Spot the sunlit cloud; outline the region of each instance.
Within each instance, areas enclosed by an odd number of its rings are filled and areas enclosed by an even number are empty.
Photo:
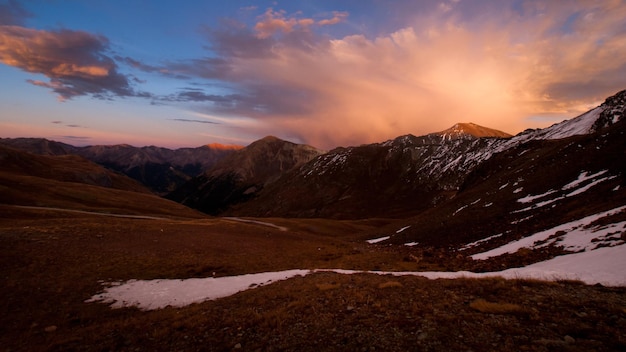
[[[492,10],[487,7],[465,14],[462,2],[452,1],[416,17],[413,22],[388,34],[371,38],[358,34],[335,39],[305,31],[311,24],[296,16],[289,16],[283,11],[267,10],[253,29],[240,27],[234,32],[213,29],[212,44],[219,56],[211,59],[226,68],[219,78],[230,83],[238,92],[236,105],[206,106],[207,113],[235,114],[257,119],[259,124],[249,127],[297,137],[313,145],[326,147],[379,141],[406,133],[421,134],[444,129],[457,122],[474,122],[514,134],[528,127],[530,116],[574,117],[625,86],[626,69],[626,8],[621,1],[587,2],[525,2]],[[259,55],[251,55],[241,46],[247,43],[256,43]],[[348,15],[341,14],[337,21],[345,19]]]
[[[307,30],[312,26],[325,26],[337,24],[345,20],[348,16],[348,12],[341,12],[337,11],[333,12],[333,17],[319,20],[316,20],[312,18],[300,18],[296,16],[287,16],[285,11],[280,10],[276,11],[269,7],[254,27],[258,38],[267,38],[281,32],[284,33],[290,33],[296,30]]]
[[[408,133],[419,135],[442,130],[458,122],[472,122],[511,133],[547,125],[583,113],[626,86],[626,7],[623,0],[575,1],[464,1],[454,0],[370,2],[365,7],[387,10],[369,29],[361,13],[351,13],[324,8],[322,12],[288,12],[279,8],[237,7],[233,16],[196,29],[206,40],[197,45],[206,49],[205,54],[187,58],[147,55],[134,51],[123,52],[113,38],[73,29],[41,30],[24,27],[30,15],[16,0],[0,4],[0,62],[33,74],[26,82],[53,92],[62,101],[84,96],[107,100],[128,97],[145,97],[143,103],[176,110],[157,119],[168,127],[161,132],[173,135],[209,131],[211,136],[247,142],[270,134],[325,149],[381,141]],[[114,138],[140,138],[129,132]],[[57,127],[70,127],[65,121],[54,122]]]
[[[49,81],[35,80],[27,80],[31,84],[53,90],[61,101],[84,95],[105,99],[114,96],[124,97],[133,96],[149,96],[149,94],[136,92],[131,86],[127,77],[119,73],[115,61],[106,55],[109,43],[105,37],[80,31],[64,30],[53,31],[37,30],[19,26],[3,25],[0,29],[0,62],[31,73],[42,74],[49,78]]]

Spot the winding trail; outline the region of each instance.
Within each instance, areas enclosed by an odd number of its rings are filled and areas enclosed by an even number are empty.
[[[106,213],[62,208],[52,207],[28,206],[5,204],[0,204],[0,206],[17,208],[21,209],[44,210],[58,211],[65,212],[82,214],[104,216],[122,218],[138,219],[157,220],[174,220],[171,218],[142,215],[132,215],[122,214]],[[281,231],[288,231],[287,227],[277,225],[267,222],[260,221],[235,217],[222,217],[221,219],[229,220],[238,222],[255,224],[275,228]]]
[[[105,213],[89,211],[70,209],[51,207],[27,206],[15,205],[5,204],[1,204],[0,206],[10,207],[23,209],[42,210],[48,210],[66,212],[82,214],[95,215],[111,217],[124,218],[138,219],[161,220],[173,220],[169,218],[152,216],[138,215],[115,214],[111,213]]]
[[[271,223],[254,220],[238,218],[239,217],[223,217],[223,219],[235,221],[239,222],[256,224],[275,228],[280,230],[281,231],[287,231],[288,229],[287,227],[276,225]]]

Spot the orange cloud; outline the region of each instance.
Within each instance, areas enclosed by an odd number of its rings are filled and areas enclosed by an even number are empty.
[[[555,116],[560,119],[573,117],[600,102],[603,98],[624,88],[626,71],[626,38],[623,20],[626,16],[626,8],[613,0],[589,5],[585,2],[551,3],[526,2],[523,16],[511,10],[465,18],[456,12],[457,2],[434,13],[417,15],[414,23],[387,35],[371,38],[361,35],[354,35],[336,39],[317,38],[313,45],[304,46],[295,41],[276,42],[272,47],[272,55],[251,58],[241,57],[232,58],[229,80],[239,83],[259,108],[235,111],[241,115],[254,117],[263,123],[255,127],[259,134],[278,132],[323,148],[380,141],[406,133],[421,134],[442,130],[458,122],[472,122],[514,133],[529,127],[539,127],[528,121],[529,116]],[[267,11],[264,19],[280,20],[263,32],[256,26],[257,34],[291,30],[297,24],[284,17],[284,12]],[[280,93],[271,96],[269,90]]]
[[[105,54],[108,49],[108,40],[103,37],[80,31],[63,30],[57,31],[36,30],[19,26],[6,25],[0,27],[0,62],[16,67],[28,72],[43,74],[49,78],[51,82],[28,80],[33,84],[51,89],[58,94],[60,100],[64,100],[81,95],[91,95],[97,97],[103,97],[108,95],[123,96],[134,96],[142,94],[133,91],[126,76],[117,72],[117,66],[114,61]]]
[[[305,18],[287,17],[285,11],[274,11],[271,7],[260,17],[260,21],[254,26],[258,38],[264,39],[270,37],[276,33],[280,32],[285,33],[289,33],[297,29],[306,30],[312,25],[324,26],[337,24],[347,19],[348,13],[344,12],[333,12],[333,17],[329,19],[325,19],[317,21],[311,18]]]

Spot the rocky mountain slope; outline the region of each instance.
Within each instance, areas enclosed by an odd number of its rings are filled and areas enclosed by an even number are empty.
[[[211,167],[219,160],[229,154],[241,148],[240,146],[228,146],[217,144],[212,144],[194,148],[171,149],[152,146],[138,148],[128,145],[113,145],[107,146],[101,145],[82,147],[77,147],[67,144],[40,138],[17,138],[15,139],[0,139],[0,144],[28,151],[32,153],[44,155],[66,155],[70,154],[79,155],[108,168],[122,173],[140,182],[157,194],[165,194],[175,189],[191,178],[200,174]]]
[[[210,214],[217,214],[236,204],[254,197],[265,188],[287,172],[307,162],[323,152],[307,145],[300,145],[285,141],[272,136],[268,136],[222,159],[207,172],[193,179],[166,197]]]
[[[398,244],[422,248],[444,248],[462,258],[468,256],[475,260],[469,264],[471,270],[492,271],[505,267],[520,267],[561,255],[560,259],[578,255],[621,256],[626,243],[626,128],[626,91],[608,99],[600,107],[578,117],[561,123],[544,130],[528,131],[505,142],[514,145],[478,165],[466,178],[455,197],[414,217],[399,220],[368,235],[378,245]],[[564,138],[542,139],[557,136]]]
[[[235,208],[231,213],[237,215],[262,216],[357,218],[380,216],[405,217],[420,213],[453,198],[472,172],[499,153],[515,150],[521,155],[531,150],[544,141],[559,140],[578,135],[591,135],[619,122],[623,113],[625,90],[613,96],[609,98],[600,106],[571,120],[567,120],[544,129],[528,130],[509,138],[499,137],[507,134],[472,124],[458,124],[445,131],[419,137],[408,135],[381,143],[332,150],[291,171],[251,200]],[[551,158],[558,160],[562,151],[555,150]],[[594,157],[590,156],[577,155],[581,158]],[[559,162],[552,167],[562,167]],[[504,162],[501,156],[497,162]]]
[[[420,137],[405,135],[386,142],[332,150],[290,172],[253,200],[237,208],[234,213],[259,216],[280,216],[350,218],[381,216],[402,216],[427,209],[453,196],[469,171],[483,161],[482,152],[499,143],[500,137],[476,137],[471,133],[461,133],[457,127],[457,133],[432,134]]]

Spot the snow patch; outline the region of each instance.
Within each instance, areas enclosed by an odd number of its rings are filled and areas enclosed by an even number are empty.
[[[536,195],[528,195],[525,197],[518,199],[517,202],[522,203],[528,203],[532,202],[537,199],[540,199],[546,197],[546,196],[554,193],[558,191],[555,190],[550,190],[542,194]]]
[[[587,191],[593,187],[603,182],[616,178],[618,176],[609,176],[595,180],[581,187],[581,185],[590,180],[607,172],[609,170],[605,170],[588,176],[587,172],[582,172],[575,181],[570,182],[562,187],[561,190],[568,190],[575,189],[572,191],[564,195],[551,199],[545,200],[529,206],[525,208],[513,211],[512,213],[518,213],[543,207],[563,199],[581,194]],[[540,199],[557,192],[554,189],[539,195],[530,195],[516,200],[521,203],[530,203],[538,199]],[[579,186],[581,188],[574,189]]]
[[[459,212],[468,207],[470,205],[465,205],[461,207],[455,211],[452,215],[453,216],[454,216]]]
[[[450,272],[400,272],[378,271],[362,271],[338,269],[292,270],[216,278],[198,278],[175,280],[131,280],[124,283],[114,283],[85,302],[98,302],[108,304],[113,308],[134,307],[144,310],[152,310],[164,308],[169,306],[178,307],[229,296],[242,291],[300,275],[304,276],[316,272],[334,272],[340,274],[368,273],[373,274],[403,276],[411,275],[425,277],[431,279],[446,279],[500,277],[508,279],[573,280],[580,280],[589,285],[600,284],[607,286],[626,286],[626,245],[601,248],[591,251],[559,256],[549,260],[520,268],[513,268],[496,272],[473,273],[468,271]]]
[[[626,222],[622,222],[605,226],[590,226],[593,222],[619,213],[626,210],[626,206],[622,206],[611,210],[589,216],[548,229],[509,243],[503,246],[485,252],[472,255],[471,258],[475,260],[482,260],[508,253],[513,253],[522,248],[540,248],[553,244],[561,246],[566,250],[576,251],[587,250],[592,250],[598,247],[600,243],[608,245],[617,240],[622,243],[624,242],[618,239],[624,229]]]
[[[611,177],[607,177],[600,179],[596,180],[590,183],[585,186],[571,192],[566,195],[565,197],[569,197],[577,195],[585,192],[594,186],[602,182],[610,180],[615,178],[618,176],[609,176]]]
[[[411,225],[409,225],[404,227],[403,227],[400,229],[396,231],[396,233],[400,233],[407,229],[411,227]]]
[[[579,185],[588,180],[592,179],[605,173],[609,171],[608,170],[604,170],[591,175],[590,174],[589,176],[587,171],[583,171],[577,178],[577,179],[567,184],[562,187],[562,190],[566,190],[578,187]]]
[[[500,237],[504,234],[502,233],[498,233],[500,234],[493,235],[489,237],[473,242],[467,244],[460,248],[459,247],[459,251],[467,250],[468,249],[476,246],[482,243],[484,243],[496,238]]]
[[[241,291],[278,281],[288,279],[298,275],[304,276],[308,274],[310,270],[289,270],[285,271],[273,272],[214,278],[167,279],[149,280],[131,280],[124,283],[112,283],[101,293],[94,296],[85,302],[100,302],[110,304],[112,308],[129,307],[133,306],[143,310],[151,310],[164,308],[168,306],[181,307],[200,302],[229,296]]]
[[[383,237],[373,239],[367,240],[365,241],[370,244],[375,244],[381,242],[382,242],[389,239],[390,237],[391,236],[387,236]]]
[[[408,246],[410,247],[415,246],[419,244],[419,242],[410,242],[406,243],[403,245]]]

